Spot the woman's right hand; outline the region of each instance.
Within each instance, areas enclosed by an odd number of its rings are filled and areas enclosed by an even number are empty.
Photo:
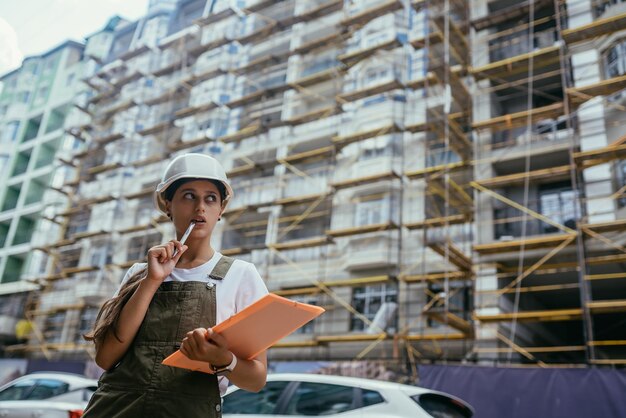
[[[147,279],[157,282],[159,284],[163,282],[167,276],[171,273],[181,256],[188,248],[186,245],[182,245],[178,240],[172,240],[168,242],[148,249],[148,270]],[[174,257],[173,255],[176,248],[178,251]]]

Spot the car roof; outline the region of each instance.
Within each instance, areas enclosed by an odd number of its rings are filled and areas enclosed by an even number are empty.
[[[267,381],[287,380],[292,381],[300,381],[316,383],[338,384],[343,385],[354,386],[374,390],[380,390],[399,389],[410,395],[434,392],[430,390],[416,386],[397,383],[379,380],[342,376],[314,374],[298,373],[276,373],[267,375]]]

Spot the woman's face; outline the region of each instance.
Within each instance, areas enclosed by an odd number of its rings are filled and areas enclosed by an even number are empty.
[[[175,227],[180,238],[193,219],[197,222],[190,237],[198,239],[210,236],[223,210],[222,203],[219,191],[216,185],[207,180],[195,180],[182,184],[175,192],[171,201],[166,201],[166,207],[172,216]]]

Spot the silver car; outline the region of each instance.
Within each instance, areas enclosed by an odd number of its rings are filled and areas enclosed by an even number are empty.
[[[258,393],[246,392],[231,385],[225,396],[222,410],[224,418],[258,418],[300,416],[313,416],[375,418],[470,418],[475,413],[469,404],[455,397],[444,393],[413,386],[381,381],[356,378],[309,374],[274,374],[268,376],[266,386]]]
[[[92,394],[97,388],[97,380],[86,378],[82,376],[68,373],[52,372],[42,372],[29,374],[18,378],[0,387],[0,418],[44,417],[49,418],[77,418],[81,416],[86,405]]]

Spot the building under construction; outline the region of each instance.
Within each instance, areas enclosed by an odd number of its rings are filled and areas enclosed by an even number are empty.
[[[77,95],[63,134],[78,139],[79,148],[57,156],[57,166],[69,167],[75,177],[56,187],[68,204],[41,215],[34,229],[46,230],[47,242],[31,242],[21,275],[40,287],[25,294],[24,312],[3,315],[24,316],[32,329],[26,340],[6,347],[5,355],[88,360],[94,349],[80,337],[92,324],[101,303],[115,291],[129,265],[143,260],[149,247],[173,238],[173,226],[153,208],[152,194],[167,161],[178,153],[201,152],[213,155],[226,167],[236,195],[215,231],[213,244],[221,253],[253,262],[273,293],[327,308],[324,315],[279,343],[269,354],[271,360],[379,360],[408,366],[424,361],[510,362],[543,366],[551,364],[626,364],[626,272],[626,125],[626,3],[615,0],[460,0],[266,1],[179,0],[178,4],[158,7],[136,22],[122,23],[86,45],[82,60],[95,63],[94,70],[79,81],[86,93]],[[5,284],[11,240],[5,239],[0,273]],[[16,199],[21,191],[8,180],[0,199]],[[18,219],[3,204],[0,223]],[[31,258],[46,272],[26,275]],[[23,158],[17,150],[9,161],[9,170]],[[12,121],[0,114],[0,129]]]

